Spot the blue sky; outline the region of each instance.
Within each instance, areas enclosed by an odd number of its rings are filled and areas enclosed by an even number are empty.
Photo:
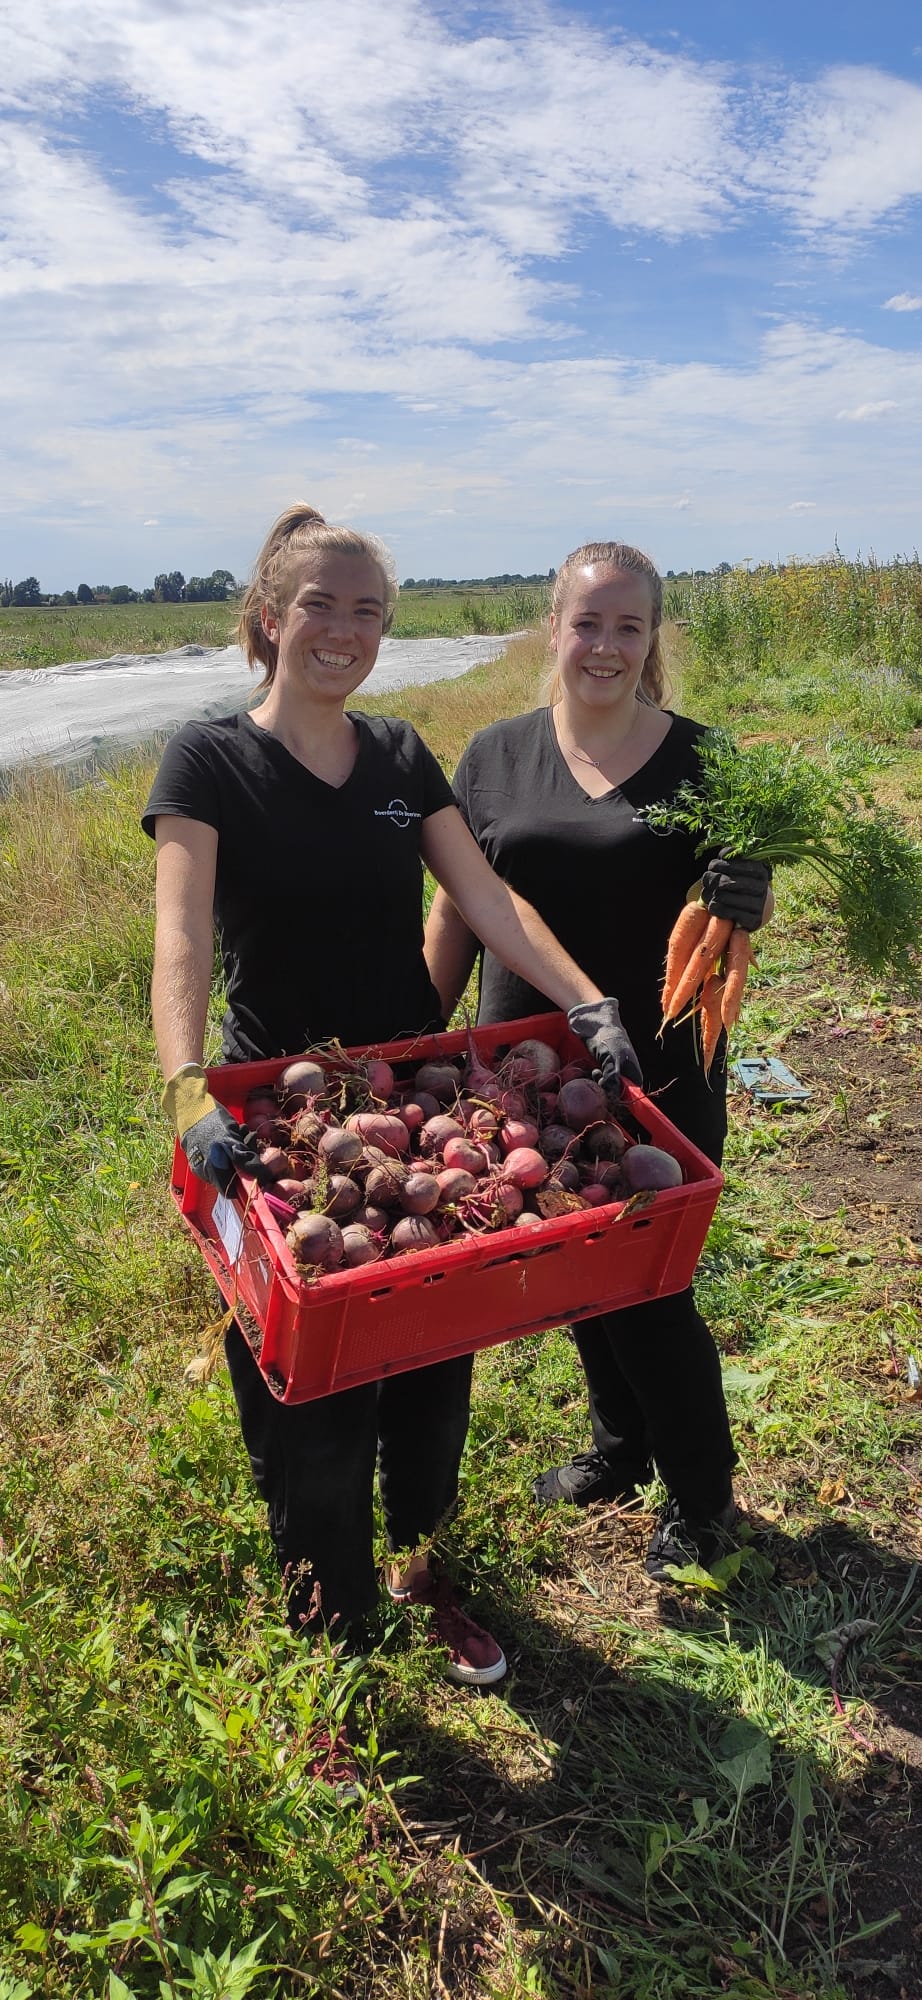
[[[638,541],[667,569],[826,552],[899,554],[919,544],[922,482],[922,21],[917,4],[714,4],[448,5],[439,0],[180,0],[31,0],[7,29],[0,134],[0,452],[0,574],[37,574],[46,590],[102,581],[144,585],[160,569],[247,571],[269,520],[294,497],[384,535],[404,576],[546,570],[582,539],[611,536]]]

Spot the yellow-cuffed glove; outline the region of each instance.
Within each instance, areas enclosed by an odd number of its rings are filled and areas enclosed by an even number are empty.
[[[204,1067],[185,1063],[165,1084],[161,1098],[163,1109],[171,1120],[185,1155],[197,1176],[223,1192],[227,1191],[238,1170],[263,1182],[272,1178],[263,1167],[255,1140],[209,1092]]]

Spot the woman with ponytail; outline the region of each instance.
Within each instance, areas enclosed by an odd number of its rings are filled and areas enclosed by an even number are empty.
[[[638,816],[638,808],[670,796],[685,778],[695,778],[702,726],[665,708],[666,684],[661,649],[662,583],[651,558],[623,543],[592,543],[573,551],[556,574],[550,617],[553,669],[547,705],[479,732],[463,755],[454,779],[456,801],[492,866],[537,908],[553,931],[607,992],[616,992],[647,1089],[664,1113],[718,1165],[726,1132],[725,1077],[722,1060],[704,1077],[690,1019],[660,1035],[660,989],[669,932],[701,867],[690,838],[655,836]],[[634,1504],[656,1465],[669,1495],[648,1550],[647,1571],[665,1581],[672,1567],[713,1560],[736,1516],[730,1475],[735,1461],[715,1344],[689,1290],[581,1323],[573,1330],[588,1382],[593,1446],[538,1476],[534,1491],[539,1504],[617,1499]],[[437,892],[426,937],[427,960],[447,1015],[464,991],[481,945],[448,894]],[[752,930],[765,919],[769,872],[757,862],[722,861],[703,878],[708,908]],[[479,1019],[490,1022],[544,1011],[548,990],[508,970],[487,948],[481,960]]]
[[[422,954],[423,863],[429,867],[478,937],[507,964],[565,1008],[614,1088],[631,1051],[616,1009],[559,946],[534,911],[493,874],[455,806],[450,786],[424,743],[403,720],[373,717],[344,706],[372,670],[399,591],[391,554],[373,537],[326,523],[313,508],[299,504],[278,518],[262,547],[241,611],[240,638],[251,665],[262,667],[259,707],[215,721],[188,724],[168,743],[142,822],[157,842],[157,925],[153,989],[153,1024],[166,1083],[163,1100],[195,1172],[223,1189],[237,1170],[259,1174],[255,1142],[208,1094],[203,1059],[216,925],[225,976],[224,1060],[243,1061],[296,1054],[336,1038],[344,1045],[379,1043],[441,1027],[439,999]],[[358,1632],[379,1595],[373,1560],[373,1483],[376,1461],[390,1555],[386,1582],[392,1598],[431,1605],[434,1635],[448,1648],[450,1678],[478,1686],[498,1680],[506,1666],[498,1643],[465,1615],[430,1561],[428,1543],[457,1498],[459,1466],[468,1424],[472,1357],[441,1363],[303,1405],[281,1406],[265,1383],[241,1327],[232,1325],[226,1351],[245,1439],[286,1584],[289,1617],[295,1628]]]

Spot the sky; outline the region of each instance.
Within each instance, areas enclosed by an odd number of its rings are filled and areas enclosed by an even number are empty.
[[[922,16],[916,0],[774,0],[772,7],[717,0],[481,5],[458,0],[193,0],[7,0],[0,110],[0,575],[37,575],[44,589],[150,581],[159,570],[248,572],[271,519],[295,498],[384,537],[404,578],[546,571],[586,538],[634,540],[666,570],[841,552],[889,558],[919,546],[922,468]]]

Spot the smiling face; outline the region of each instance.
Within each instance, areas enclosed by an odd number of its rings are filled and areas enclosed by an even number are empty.
[[[650,584],[644,575],[616,568],[590,565],[576,571],[562,603],[551,617],[551,638],[564,698],[603,712],[633,703],[654,635],[654,613]]]
[[[279,694],[284,690],[341,703],[365,680],[375,663],[381,639],[386,606],[384,580],[376,562],[369,556],[322,549],[306,554],[294,578],[295,587],[288,606],[277,615],[264,606],[261,615],[264,632],[279,647],[275,679]]]

